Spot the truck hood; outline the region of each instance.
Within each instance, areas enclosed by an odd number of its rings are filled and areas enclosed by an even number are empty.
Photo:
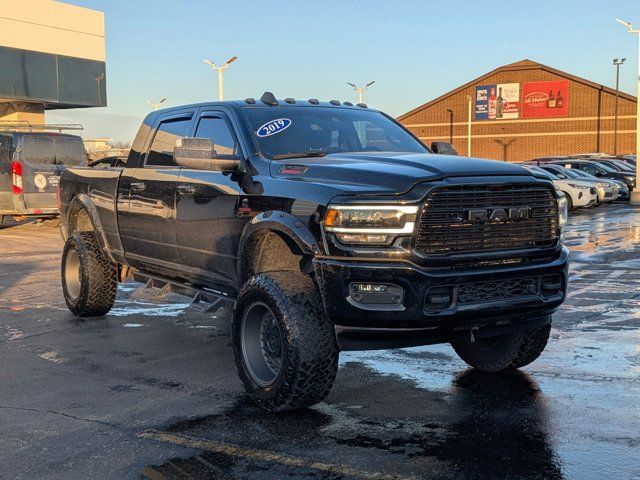
[[[447,177],[506,176],[532,176],[527,170],[519,166],[499,161],[453,156],[430,154],[409,154],[382,152],[368,153],[357,153],[333,154],[317,158],[290,159],[271,162],[271,173],[273,177],[335,185],[345,190],[400,194],[406,192],[419,182],[432,181]]]

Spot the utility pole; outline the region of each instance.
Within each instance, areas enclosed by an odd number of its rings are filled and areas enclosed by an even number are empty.
[[[209,65],[213,69],[211,70],[217,71],[218,75],[218,95],[219,101],[223,101],[224,97],[223,71],[229,68],[230,64],[237,60],[238,56],[232,56],[227,60],[223,66],[216,67],[215,62],[208,60],[203,60],[203,62]]]
[[[619,81],[620,67],[626,60],[626,58],[619,59],[615,58],[617,59],[613,59],[613,64],[616,68],[616,79],[615,96],[614,119],[614,155],[617,155],[618,123],[618,109],[619,87]]]
[[[150,99],[147,100],[147,103],[152,107],[153,111],[157,111],[162,105],[166,100],[166,98],[162,98],[162,99],[156,102],[155,102]]]
[[[640,29],[633,29],[631,23],[616,18],[616,21],[626,27],[629,34],[633,34],[637,35],[639,43],[638,52],[638,73],[636,78],[637,82],[636,113],[636,179],[635,183],[636,187],[631,193],[630,198],[630,205],[640,205],[640,185],[640,155],[637,154],[640,153]]]
[[[369,87],[375,83],[375,81],[371,81],[363,86],[364,87],[358,87],[355,83],[347,82],[348,85],[352,86],[357,93],[358,93],[359,99],[359,103],[363,103],[364,93],[364,91],[368,89]]]

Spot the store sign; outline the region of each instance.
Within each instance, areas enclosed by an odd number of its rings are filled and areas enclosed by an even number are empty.
[[[476,87],[475,106],[475,120],[490,120],[511,119],[518,118],[520,95],[520,87],[519,83],[511,83],[507,84],[495,84]]]
[[[522,118],[540,118],[563,117],[568,115],[568,92],[569,80],[562,80],[560,81],[531,82],[523,83],[523,93]]]

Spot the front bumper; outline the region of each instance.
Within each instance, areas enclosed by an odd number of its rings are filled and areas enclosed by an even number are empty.
[[[504,266],[461,269],[421,267],[411,262],[397,261],[355,261],[348,259],[321,257],[314,260],[314,267],[328,316],[336,326],[339,336],[359,336],[360,348],[390,348],[367,345],[368,333],[373,343],[375,337],[399,334],[412,344],[440,343],[462,332],[511,325],[523,325],[549,317],[565,299],[567,287],[569,250],[563,247],[552,254],[545,260]],[[401,287],[403,291],[402,301],[397,305],[362,305],[351,296],[350,284],[357,283],[389,284]],[[449,298],[448,302],[433,306],[434,299]]]

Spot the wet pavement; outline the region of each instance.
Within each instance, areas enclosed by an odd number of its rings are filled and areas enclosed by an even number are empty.
[[[228,311],[209,315],[187,310],[188,300],[177,295],[157,296],[132,282],[120,286],[116,307],[103,319],[77,320],[68,312],[62,299],[59,282],[59,260],[62,243],[56,230],[31,224],[0,228],[0,478],[17,478],[276,479],[286,478],[569,479],[640,478],[640,210],[622,204],[572,214],[565,239],[572,250],[570,298],[555,316],[550,343],[541,358],[520,372],[507,375],[486,375],[467,368],[448,345],[343,354],[335,386],[327,400],[310,409],[274,415],[261,412],[247,400],[235,372],[227,334]]]

